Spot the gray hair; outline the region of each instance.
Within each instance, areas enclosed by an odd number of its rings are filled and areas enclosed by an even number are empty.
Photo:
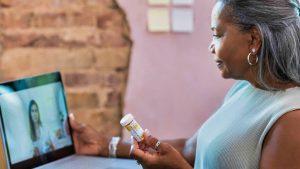
[[[269,75],[280,83],[294,83],[298,86],[300,86],[300,5],[298,0],[216,0],[222,3],[224,7],[230,9],[229,15],[232,17],[232,22],[237,25],[238,25],[241,31],[247,31],[256,26],[260,32],[262,39],[262,45],[258,56],[260,61],[258,62],[257,83],[267,90],[279,90],[272,87],[266,82],[266,74]]]

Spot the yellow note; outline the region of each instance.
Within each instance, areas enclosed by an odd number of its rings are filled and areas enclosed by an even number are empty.
[[[170,14],[168,9],[166,8],[149,8],[148,11],[148,30],[151,32],[169,32],[170,30]]]
[[[148,3],[151,5],[169,5],[170,4],[170,0],[148,0]]]

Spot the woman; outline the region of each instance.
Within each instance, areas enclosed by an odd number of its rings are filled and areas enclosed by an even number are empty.
[[[40,119],[39,108],[37,103],[33,100],[31,100],[29,104],[29,120],[30,130],[30,134],[33,144],[33,157],[38,156],[51,151],[54,150],[54,147],[52,142],[49,136],[48,132],[43,129],[42,123]]]
[[[237,79],[237,83],[233,86],[226,96],[222,105],[201,127],[195,135],[188,139],[165,141],[159,141],[154,137],[146,135],[145,143],[139,145],[135,142],[131,156],[139,161],[144,169],[188,169],[192,168],[199,169],[295,169],[300,167],[300,87],[300,31],[299,0],[217,0],[212,12],[211,27],[213,34],[212,42],[209,47],[218,68],[223,78]],[[107,148],[108,140],[98,135],[91,128],[80,125],[75,121],[71,120],[77,142],[77,152],[98,154],[104,156],[109,154]],[[129,146],[119,142],[117,150],[117,157],[126,156],[125,151],[129,152]],[[93,139],[93,142],[84,141],[83,134]],[[151,149],[158,153],[151,153]],[[88,145],[92,149],[87,149]]]

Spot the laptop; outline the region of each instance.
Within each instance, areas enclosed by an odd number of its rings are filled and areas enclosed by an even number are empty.
[[[41,169],[60,168],[64,169],[73,168],[94,169],[92,168],[103,169],[137,169],[141,168],[134,160],[116,159],[75,155],[74,143],[72,139],[72,133],[70,130],[68,118],[68,111],[60,72],[49,73],[21,79],[0,84],[0,121],[1,137],[3,141],[3,146],[5,153],[6,169],[19,169],[36,168]]]

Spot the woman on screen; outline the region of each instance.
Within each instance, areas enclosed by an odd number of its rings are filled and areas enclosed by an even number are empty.
[[[54,150],[55,149],[47,131],[44,130],[40,118],[40,114],[38,105],[35,100],[31,100],[29,104],[29,111],[28,109],[29,115],[30,134],[33,144],[33,156],[38,156],[43,154]]]

